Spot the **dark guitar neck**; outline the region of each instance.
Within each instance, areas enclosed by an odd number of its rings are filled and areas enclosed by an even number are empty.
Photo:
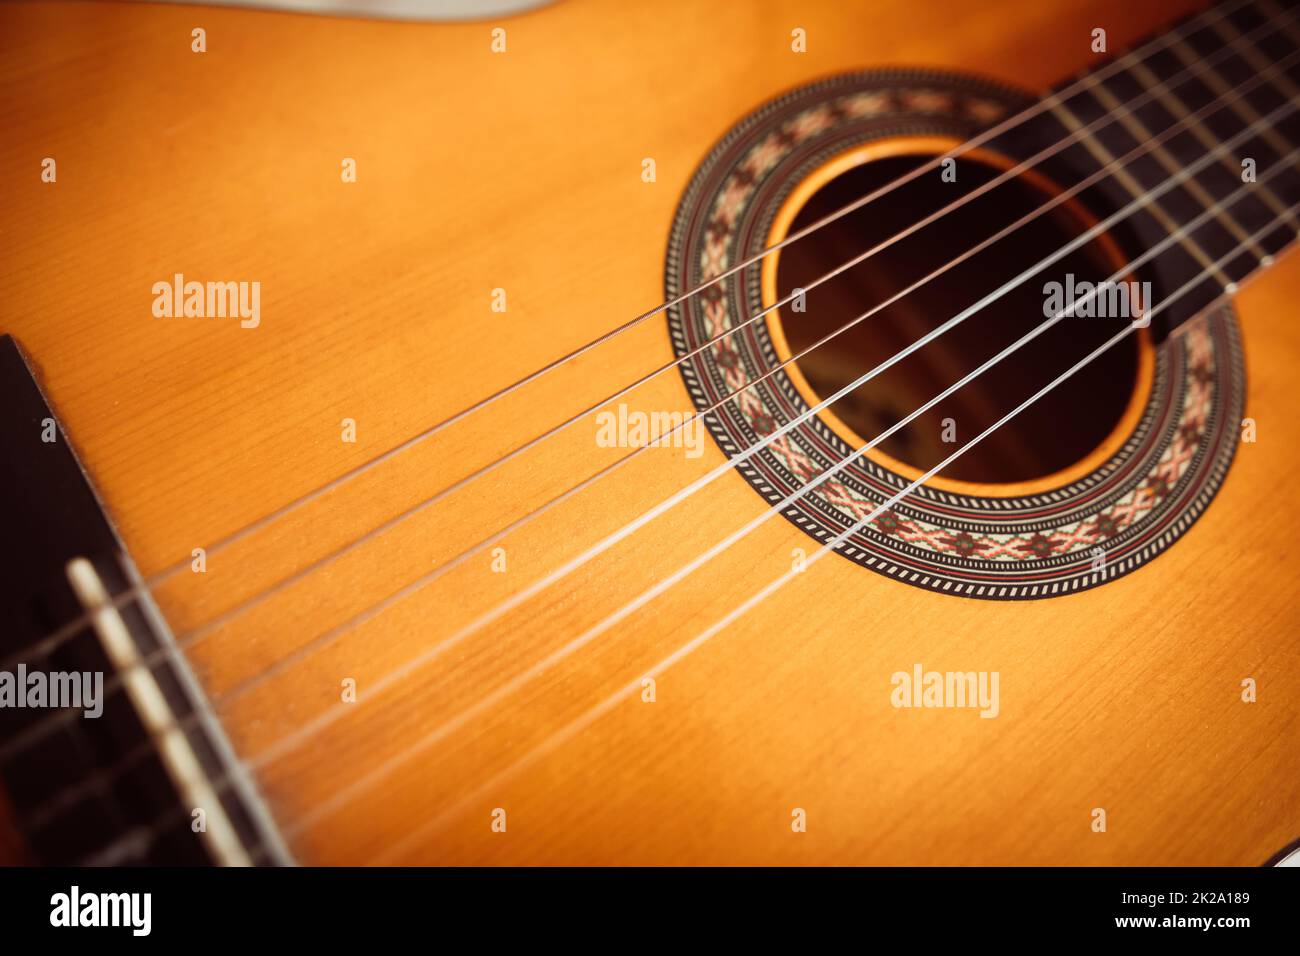
[[[1138,204],[1106,231],[1118,239],[1127,260],[1174,237],[1138,271],[1153,284],[1153,304],[1157,306],[1188,285],[1151,323],[1159,339],[1253,274],[1296,237],[1299,224],[1287,210],[1300,200],[1300,173],[1288,155],[1300,141],[1300,26],[1293,4],[1283,0],[1259,0],[1191,16],[1159,36],[1148,51],[1145,41],[1112,57],[1098,53],[1098,64],[1088,73],[1061,82],[1043,98],[1044,110],[991,143],[1011,156],[1025,157],[1074,135],[1072,143],[1037,166],[1040,172],[1066,187],[1099,172],[1099,179],[1079,197],[1099,217]],[[1181,123],[1173,135],[1161,135]]]

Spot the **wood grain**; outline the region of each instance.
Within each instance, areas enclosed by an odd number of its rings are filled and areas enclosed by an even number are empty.
[[[8,196],[0,223],[0,321],[38,361],[45,387],[139,564],[147,574],[188,556],[660,301],[665,244],[678,195],[715,138],[767,97],[820,76],[879,65],[924,65],[976,72],[1036,90],[1089,64],[1088,31],[1103,24],[1115,49],[1188,8],[1179,3],[736,3],[570,1],[507,21],[508,54],[489,53],[489,24],[407,25],[175,6],[17,3],[0,8],[0,167]],[[711,444],[697,460],[659,449],[508,537],[504,575],[483,554],[218,708],[303,862],[473,863],[1259,863],[1300,833],[1296,547],[1300,502],[1285,489],[1300,463],[1294,392],[1300,267],[1292,257],[1241,294],[1250,397],[1260,441],[1243,447],[1216,502],[1178,545],[1139,572],[1091,592],[1045,602],[986,604],[923,593],[829,558],[662,675],[655,704],[626,700],[544,758],[483,791],[481,786],[782,573],[807,539],[784,521],[771,521],[657,601],[422,749],[410,749],[764,509],[746,482],[731,473],[533,600],[451,647],[383,694],[376,682],[723,460]],[[210,554],[207,574],[178,576],[157,590],[168,619],[182,636],[673,356],[658,317],[235,547]],[[614,459],[585,422],[246,613],[191,647],[195,667],[215,698]],[[932,669],[1001,671],[1002,716],[891,708],[889,675],[919,662]],[[196,279],[261,281],[262,325],[248,331],[229,320],[154,319],[150,286],[179,272]],[[633,407],[691,409],[674,371],[625,398]],[[335,721],[277,761],[257,760],[289,730],[328,712]],[[303,827],[305,817],[403,753],[393,770]],[[39,182],[42,157],[58,158],[58,184]],[[808,54],[789,53],[794,26],[808,30]],[[358,680],[360,703],[338,702],[345,677]],[[1092,807],[1108,809],[1108,833],[1090,832]],[[358,183],[340,183],[341,158],[357,159]],[[1240,702],[1242,678],[1258,680],[1259,703]],[[189,51],[193,26],[207,29],[208,53]],[[808,833],[791,833],[791,808],[807,809]],[[357,444],[340,442],[342,418],[357,420]],[[494,807],[507,808],[508,832],[490,832]],[[508,313],[488,308],[496,287],[508,290]],[[657,160],[657,182],[640,181],[642,158]]]

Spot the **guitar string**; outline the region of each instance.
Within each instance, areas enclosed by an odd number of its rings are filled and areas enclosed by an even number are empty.
[[[357,793],[388,772],[411,755],[423,749],[429,744],[436,741],[435,736],[439,738],[445,735],[444,727],[413,745],[409,746],[379,768],[373,769],[341,791],[337,791],[330,800],[316,806],[309,811],[283,826],[284,836],[288,838],[342,806]],[[690,649],[683,653],[680,649],[670,656],[667,663],[662,662],[654,668],[639,675],[637,679],[593,710],[597,712],[591,719],[602,713],[624,696],[632,688],[639,688],[641,679],[647,676],[655,676],[689,653],[736,617],[748,610],[762,598],[751,599],[706,632],[707,636],[702,639],[698,638],[687,645]],[[1153,316],[1197,286],[1217,267],[1228,262],[1249,246],[1250,242],[1261,238],[1278,227],[1281,217],[1279,217],[1211,265],[1177,290],[1147,314]],[[865,518],[856,523],[823,548],[835,547],[868,523],[885,510],[951,462],[955,456],[949,458],[913,482],[876,509]],[[1071,375],[1079,368],[1113,345],[1122,337],[1131,333],[1133,327],[1130,323],[1118,336],[1111,339],[1055,382],[1039,392],[1034,397],[990,428],[978,438],[956,453],[960,454],[986,436],[1033,401]],[[510,688],[511,692],[527,680],[537,675],[544,664],[549,663],[550,658],[525,672],[524,676],[511,682]],[[838,470],[854,460],[867,450],[868,446],[863,446],[840,462],[834,470]],[[1098,293],[1094,292],[1071,303],[1070,310],[1077,309],[1083,302],[1091,299]],[[449,818],[462,808],[459,804],[437,819]],[[813,488],[811,484],[799,490],[794,497],[800,497]],[[1286,160],[1293,160],[1300,155],[1299,149],[1286,156]],[[1116,272],[1116,276],[1122,275],[1134,266],[1130,264]],[[589,721],[583,716],[573,723],[585,726]],[[759,593],[764,597],[776,589],[770,586]],[[497,779],[493,778],[479,790],[496,785]],[[154,834],[163,824],[159,822],[152,825]],[[676,573],[664,581],[674,581],[678,578]],[[134,840],[140,840],[140,834],[129,835]],[[564,733],[570,728],[566,727],[557,733]],[[1166,246],[1173,238],[1162,241]],[[776,513],[776,509],[770,509],[768,514]],[[1292,209],[1300,209],[1300,204],[1296,204]],[[451,722],[461,722],[459,716]],[[1182,227],[1189,231],[1195,226]],[[1220,295],[1215,301],[1220,301],[1224,297]],[[516,767],[512,765],[508,770],[513,771]],[[805,569],[811,561],[805,561]],[[1243,190],[1237,190],[1243,195]],[[475,797],[479,791],[475,791]]]
[[[350,801],[355,794],[367,789],[413,756],[444,739],[484,712],[488,711],[543,674],[652,601],[836,475],[902,427],[1074,313],[1081,306],[1098,296],[1101,286],[1077,300],[930,399],[926,403],[781,500],[695,558],[645,590],[534,665],[503,684],[475,704],[448,719],[389,760],[373,768],[292,823],[281,828],[286,839]],[[1190,222],[1103,281],[1110,282],[1130,273],[1214,215],[1212,207],[1202,214],[1202,223]],[[1206,278],[1207,270],[1147,313],[1148,319],[1175,302]],[[1235,190],[1233,196],[1220,201],[1217,207],[1227,207],[1250,192],[1248,183]],[[1245,241],[1221,260],[1227,263],[1250,244]],[[1260,231],[1261,237],[1277,227],[1276,220]],[[1291,159],[1300,156],[1300,149],[1289,155]]]
[[[391,865],[404,853],[435,835],[493,791],[539,760],[553,753],[623,701],[633,697],[643,689],[644,679],[658,680],[664,673],[809,568],[971,448],[1131,333],[1134,328],[1129,325],[954,453],[871,511],[864,517],[822,545],[805,559],[802,571],[789,570],[766,585],[731,611],[649,669],[640,673],[631,681],[548,736],[442,813],[388,845],[364,865]],[[1279,226],[1280,218],[1250,238],[1258,239]],[[1205,280],[1207,270],[1181,288],[1181,293]],[[1249,244],[1243,243],[1215,264],[1225,263]],[[1200,314],[1226,300],[1226,294],[1222,294]],[[1286,210],[1293,215],[1300,207],[1300,202]]]
[[[89,793],[101,789],[120,772],[134,765],[137,760],[149,754],[153,748],[147,743],[126,754],[112,772],[102,771],[68,788],[33,815],[29,822],[33,828],[38,829],[51,819]],[[219,706],[228,702],[239,694],[239,689],[235,688],[213,701],[214,706]],[[1266,182],[1280,170],[1275,168],[1260,179],[1261,183]],[[193,718],[188,718],[179,723],[182,729],[193,725]],[[1213,212],[1212,208],[1200,218],[1207,218]],[[1189,223],[1187,228],[1195,228],[1198,223]],[[1093,174],[1088,181],[1094,180],[1097,174]],[[1223,201],[1228,201],[1235,197],[1229,197]]]
[[[1279,106],[1266,117],[1248,127],[1174,176],[1084,232],[1061,248],[1007,282],[895,355],[800,414],[767,437],[729,459],[551,572],[538,579],[383,678],[368,690],[374,696],[406,675],[428,663],[471,634],[492,623],[622,541],[702,488],[751,458],[765,447],[921,347],[967,319],[1027,279],[1097,236],[1130,213],[1147,205],[1255,132],[1259,125],[1273,122],[1283,114],[1295,111],[1300,104],[1287,102]]]
[[[1257,74],[1252,80],[1184,118],[1000,231],[748,383],[669,430],[664,439],[727,403],[737,395],[758,384],[952,268],[969,259],[1033,219],[1048,212],[1141,153],[1149,151],[1189,125],[1235,101],[1267,78]],[[269,678],[352,627],[360,625],[558,505],[598,482],[647,450],[646,445],[603,468],[361,612],[321,634],[221,696],[217,702],[239,695],[247,684]],[[502,459],[386,521],[359,538],[309,564],[269,588],[242,601],[202,625],[144,656],[134,667],[150,667],[187,648],[320,569],[369,542],[550,435],[582,419],[604,403],[600,403]],[[852,258],[809,284],[805,292],[847,270],[904,236],[913,233],[1097,129],[1122,115],[1114,110],[1012,168],[961,199],[949,204],[906,230]],[[1211,57],[1123,104],[1130,111],[1171,88],[1198,76],[1212,67],[1217,57]],[[57,729],[36,724],[0,749],[0,764]],[[731,335],[790,300],[792,296],[779,301],[678,359],[686,360],[721,338]],[[124,675],[111,676],[104,692],[111,694],[121,687]],[[69,723],[75,715],[61,713],[48,719],[59,726]],[[1216,55],[1220,58],[1235,50],[1235,41]],[[632,390],[656,372],[625,390]],[[1239,40],[1251,40],[1249,33]]]
[[[713,278],[640,315],[434,425],[427,428],[335,478],[214,541],[206,550],[208,557],[225,550],[472,415],[617,336],[790,245],[942,165],[945,160],[958,157],[1045,112],[1053,105],[1080,93],[1083,82],[1104,80],[1139,57],[1143,59],[1229,16],[1249,1],[1233,0],[1227,4],[1208,9],[1080,79],[874,191],[843,206],[778,243],[765,248]],[[186,557],[151,574],[111,598],[110,607],[119,609],[191,567],[192,557]],[[89,624],[93,615],[85,611],[2,665],[7,667],[27,656],[48,654]],[[617,394],[601,403],[613,401]]]
[[[492,462],[440,491],[431,498],[425,500],[368,532],[346,546],[310,563],[306,567],[278,583],[288,587],[298,578],[326,562],[339,557],[395,524],[456,492],[474,480],[492,471],[562,430],[594,411],[654,378],[659,374],[689,359],[718,340],[738,331],[739,326],[723,333],[716,338],[703,343],[693,352],[678,358],[674,361],[655,370],[610,396],[603,399],[564,422],[511,451],[505,457]],[[43,639],[25,653],[48,653],[77,632],[90,615],[88,613],[69,622],[51,635]],[[420,434],[412,443],[403,446],[403,450],[412,446],[452,423],[450,419]],[[159,573],[168,578],[182,570],[190,564],[188,558]],[[236,541],[223,539],[208,548],[207,552],[209,556],[232,545]],[[797,291],[789,297],[774,304],[751,318],[757,319],[792,300]],[[116,596],[121,602],[115,601],[113,605],[119,607],[131,600],[137,592],[128,590],[120,593]],[[142,589],[162,583],[151,577],[141,582],[137,587]],[[378,464],[383,460],[387,460],[388,453],[384,453],[380,458],[357,468],[366,470],[370,464]],[[699,286],[700,291],[725,278],[725,274]],[[837,274],[831,273],[815,282],[808,288],[812,288]],[[835,217],[853,211],[847,206],[831,215]],[[901,178],[888,185],[891,190],[904,183]],[[777,246],[769,250],[762,250],[758,258],[781,247]],[[888,244],[883,244],[863,256],[879,251]],[[358,476],[361,472],[345,474],[344,479]],[[326,486],[326,490],[333,490],[337,485],[332,482]],[[905,237],[901,234],[891,238],[890,243]],[[256,530],[253,524],[246,527],[249,532]],[[1134,55],[1130,53],[1119,59],[1124,60]],[[966,148],[971,148],[975,143],[972,139]],[[12,661],[16,662],[22,657],[14,656]],[[829,217],[821,225],[834,220]],[[848,263],[842,268],[849,268],[853,263]],[[967,199],[972,200],[977,197],[973,195]],[[921,225],[915,225],[913,229],[919,229]],[[672,302],[663,307],[671,307]],[[657,313],[647,313],[645,317]],[[737,269],[744,267],[742,263]],[[988,188],[995,184],[988,184]]]
[[[346,545],[315,560],[270,587],[217,615],[185,637],[197,640],[280,592],[300,581],[324,565],[334,562],[408,519],[429,508],[582,420],[592,413],[671,368],[694,357],[712,345],[736,333],[794,299],[797,292],[780,299],[731,328],[711,338],[685,354],[572,417],[386,521]],[[818,277],[801,290],[806,293],[981,196],[1116,119],[1117,113],[1111,112],[1006,171],[975,190]],[[1131,111],[1181,83],[1204,74],[1219,59],[1237,50],[1235,41],[1216,54],[1123,104]],[[491,544],[482,541],[434,571],[441,573]],[[668,437],[729,400],[725,397],[717,404],[695,414],[667,433]],[[830,336],[784,363],[781,367],[798,360],[834,336]],[[566,498],[601,475],[595,475],[558,496]],[[605,469],[610,472],[645,449],[639,449]],[[1252,32],[1277,30],[1278,26],[1266,23]],[[538,507],[529,517],[548,509],[550,502]],[[963,261],[960,257],[945,265],[948,270]],[[1173,136],[1186,120],[1165,132]],[[1213,101],[1204,108],[1213,111],[1221,107]],[[1050,204],[1040,207],[1040,214],[1054,207]],[[492,536],[498,539],[509,531],[498,531]],[[752,381],[734,394],[756,383]],[[1237,90],[1235,100],[1245,90]]]
[[[667,434],[675,433],[696,418],[700,418],[844,332],[904,297],[936,276],[961,263],[1012,232],[1128,164],[1137,154],[1149,151],[1194,122],[1233,103],[1255,87],[1267,81],[1268,75],[1258,74],[1248,82],[1209,103],[1099,169],[1075,185],[937,269],[765,373],[674,428]],[[297,660],[331,643],[334,638],[360,625],[421,588],[550,509],[585,489],[647,450],[646,446],[635,450],[438,567],[426,573],[375,604],[330,629],[213,699],[214,706],[226,703],[292,665]],[[174,645],[162,646],[133,666],[149,667],[188,647],[223,624],[279,591],[279,584],[176,640]],[[0,764],[75,718],[72,712],[60,712],[23,732],[0,748]],[[105,693],[110,694],[120,688],[124,675],[113,675],[106,684]],[[1273,70],[1281,71],[1300,51],[1274,65]],[[1145,96],[1126,103],[1130,110]]]
[[[1153,199],[1162,192],[1165,190],[1160,190],[1147,197],[1147,202],[1151,199]],[[1125,214],[1126,214],[1127,211],[1132,209],[1134,205],[1135,204],[1129,204],[1131,205],[1127,209],[1116,215],[1115,219],[1116,218]],[[1197,168],[1199,168],[1199,165],[1203,165],[1204,163],[1203,161],[1202,163],[1190,170],[1187,170],[1186,173],[1191,174],[1189,173],[1193,171]],[[456,639],[457,639],[465,635],[458,635]],[[1037,268],[1041,268],[1041,266],[1037,266],[1039,267],[1034,267]],[[1145,201],[1141,204],[1145,205]],[[1102,224],[1103,228],[1106,224]],[[1168,185],[1173,185],[1173,183],[1172,183]],[[421,662],[416,662],[419,663],[423,663]],[[1208,160],[1209,159],[1205,160],[1208,161]],[[1097,227],[1100,228],[1102,228],[1101,227]],[[590,556],[591,555],[587,556],[590,557]],[[935,330],[938,331],[940,330]]]
[[[281,738],[281,741],[264,750],[247,762],[247,766],[250,770],[259,768],[274,759],[286,749],[282,744],[287,738]],[[1165,301],[1162,306],[1169,305],[1189,289],[1200,283],[1219,263],[1215,263],[1210,269],[1205,270],[1176,294]],[[1155,249],[1163,248],[1175,241],[1183,234],[1189,232],[1198,226],[1189,223],[1164,240],[1146,254],[1148,258]],[[1226,262],[1237,255],[1249,243],[1245,243],[1224,257],[1221,261]],[[313,727],[310,725],[321,723],[326,724],[332,723],[334,718],[330,717],[322,722],[318,721],[309,722],[308,727],[314,732],[321,728],[318,726]],[[1277,219],[1267,227],[1259,232],[1260,237],[1277,228]],[[1134,267],[1134,262],[1131,262],[1115,273],[1116,276],[1122,275]],[[1285,104],[1274,111],[1275,114],[1285,110],[1289,112],[1295,108],[1290,104]],[[369,693],[373,696],[378,696],[381,692],[378,684],[370,689]],[[226,782],[224,779],[213,785],[220,791],[225,788]],[[1294,151],[1283,159],[1288,162],[1295,159],[1298,151]],[[1285,167],[1278,165],[1271,171],[1270,175],[1280,172]],[[1246,190],[1240,189],[1233,195],[1237,198],[1245,194]],[[1091,295],[1080,299],[1073,305],[1076,309],[1078,304],[1092,297]],[[382,679],[381,684],[389,680],[395,672],[391,672]],[[1203,222],[1212,211],[1208,211],[1197,219]],[[134,840],[139,840],[139,834],[134,832],[128,837]],[[1221,200],[1215,207],[1227,204],[1228,200]],[[1275,117],[1271,114],[1264,119],[1271,122]],[[800,496],[810,489],[804,488],[799,491]],[[861,451],[850,456],[848,460],[853,460]],[[155,823],[154,829],[155,831],[163,824]],[[300,733],[296,732],[289,737],[299,737]],[[775,513],[782,506],[778,506],[770,512]],[[1033,332],[1027,337],[1031,338],[1039,333]],[[534,665],[532,672],[542,665]],[[373,774],[368,774],[362,780],[370,778]],[[1151,314],[1155,314],[1158,309],[1153,309]],[[291,825],[288,830],[295,832]],[[408,753],[415,748],[408,748]],[[337,710],[329,713],[336,714]],[[347,791],[351,793],[351,786]],[[129,839],[124,836],[123,840]],[[1254,241],[1254,236],[1250,241]],[[924,476],[921,481],[925,480]]]

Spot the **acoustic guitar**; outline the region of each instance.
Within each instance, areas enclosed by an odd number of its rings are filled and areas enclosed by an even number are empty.
[[[473,20],[414,22],[173,4],[16,2],[0,7],[4,206],[0,219],[0,426],[4,549],[0,755],[5,861],[92,864],[1267,864],[1300,837],[1300,508],[1297,404],[1300,190],[1300,10],[1283,0],[852,3],[565,0]]]

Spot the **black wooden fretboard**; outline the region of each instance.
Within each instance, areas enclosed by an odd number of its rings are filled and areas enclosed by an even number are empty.
[[[1153,283],[1153,305],[1161,307],[1152,326],[1161,334],[1189,319],[1261,267],[1296,237],[1300,223],[1292,208],[1300,201],[1300,172],[1294,152],[1300,142],[1300,6],[1290,0],[1228,0],[1124,51],[1098,56],[1098,65],[1086,74],[1061,82],[1044,97],[1040,113],[993,140],[994,148],[1023,158],[1074,135],[1074,142],[1038,166],[1052,180],[1066,188],[1105,168],[1108,172],[1078,196],[1083,206],[1100,219],[1136,206],[1107,231],[1118,241],[1127,262],[1173,237],[1137,274]],[[1057,278],[1048,267],[1043,277]]]

